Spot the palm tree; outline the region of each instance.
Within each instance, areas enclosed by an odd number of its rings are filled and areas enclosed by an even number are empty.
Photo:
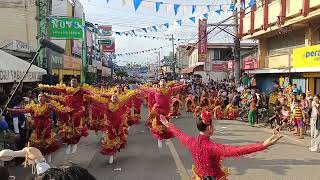
[[[128,73],[127,72],[123,70],[120,70],[116,72],[116,75],[118,79],[120,76],[121,82],[123,79],[123,77],[128,77]]]

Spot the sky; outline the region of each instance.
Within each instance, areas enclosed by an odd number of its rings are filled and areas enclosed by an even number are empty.
[[[232,15],[233,14],[225,9],[229,8],[230,0],[143,0],[136,12],[134,8],[133,0],[127,0],[127,2],[124,6],[123,0],[110,0],[107,4],[107,0],[81,0],[85,10],[86,21],[103,25],[112,25],[114,32],[122,32],[134,30],[136,35],[161,37],[158,39],[121,35],[121,36],[114,34],[116,42],[116,54],[127,53],[141,51],[166,46],[160,50],[161,59],[172,51],[172,41],[163,38],[170,38],[172,33],[174,36],[175,44],[186,44],[189,42],[197,42],[198,20],[195,24],[189,19],[190,17],[203,18],[203,14],[208,13],[208,7],[205,5],[211,5],[208,19],[208,23],[216,23]],[[118,57],[115,61],[120,65],[124,65],[128,63],[147,64],[156,62],[158,58],[158,53],[152,52],[142,54]],[[215,29],[212,33],[208,35],[209,42],[232,42],[232,37],[225,33],[221,33],[221,30]],[[169,28],[162,26],[161,28],[157,28],[157,32],[153,30],[146,33],[141,28],[151,27],[157,25],[166,24],[164,23],[169,23]],[[175,15],[173,5],[176,4],[181,4],[177,15]],[[158,12],[156,11],[154,2],[163,2]],[[214,11],[220,8],[220,5],[224,5],[222,7],[225,11],[219,15]],[[196,11],[192,14],[192,5],[197,5]],[[177,22],[178,20],[182,20],[182,27]],[[232,27],[228,29],[232,32]],[[211,26],[208,31],[212,28]]]

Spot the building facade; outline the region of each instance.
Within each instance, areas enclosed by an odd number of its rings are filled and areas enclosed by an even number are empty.
[[[183,69],[181,72],[183,74],[198,74],[202,76],[205,81],[209,79],[218,80],[229,79],[233,78],[234,63],[233,62],[234,57],[233,52],[234,43],[209,43],[207,47],[208,48],[207,53],[207,62],[199,62],[198,51],[197,47],[193,44],[189,44],[187,48],[188,60],[188,68]],[[254,43],[242,43],[241,46],[241,54],[245,54],[251,51],[256,51],[258,45]]]
[[[264,91],[268,91],[272,85],[273,81],[277,81],[282,85],[293,84],[297,84],[299,89],[303,92],[309,91],[313,94],[320,93],[320,63],[318,63],[320,56],[319,50],[320,38],[320,0],[258,0],[254,6],[246,10],[242,10],[240,14],[239,25],[239,35],[244,39],[255,39],[259,40],[259,46],[258,55],[259,63],[255,70],[248,70],[249,73],[257,74],[258,85]],[[248,6],[249,1],[240,0]],[[286,79],[286,83],[284,84],[284,79]]]

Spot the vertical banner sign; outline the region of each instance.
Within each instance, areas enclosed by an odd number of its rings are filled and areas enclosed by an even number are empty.
[[[199,20],[199,24],[198,31],[199,29],[198,36],[198,61],[201,62],[206,62],[207,60],[207,20],[205,19],[203,20]]]
[[[83,34],[84,26],[83,21],[81,18],[65,17],[51,17],[50,19],[50,23],[49,38],[54,39],[83,39]]]
[[[115,51],[115,38],[113,37],[108,37],[110,38],[105,38],[102,40],[100,40],[98,41],[100,45],[101,49],[99,49],[103,52],[105,52],[114,53]]]

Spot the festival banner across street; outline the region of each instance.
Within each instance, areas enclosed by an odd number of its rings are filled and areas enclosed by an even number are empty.
[[[49,37],[52,39],[83,39],[84,23],[82,19],[81,18],[65,17],[50,17],[50,24]]]

